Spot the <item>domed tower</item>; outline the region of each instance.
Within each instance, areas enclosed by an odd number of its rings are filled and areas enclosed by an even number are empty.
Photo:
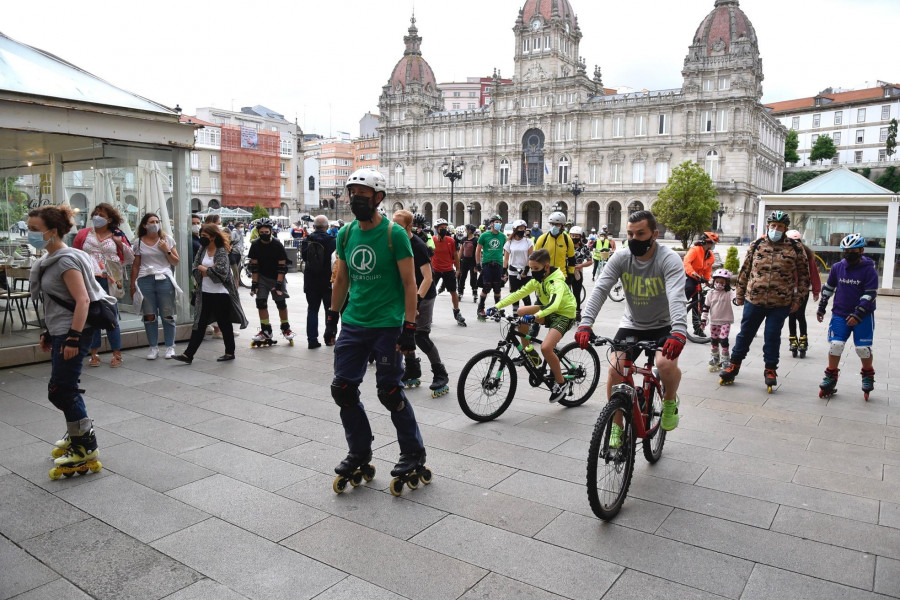
[[[405,52],[394,68],[388,83],[384,86],[379,102],[382,120],[389,119],[394,122],[417,116],[423,116],[443,109],[443,98],[437,87],[434,72],[421,53],[422,38],[418,35],[415,17],[413,14],[408,32],[404,38]]]
[[[715,92],[725,92],[733,90],[728,96],[749,96],[759,100],[762,96],[763,69],[758,47],[758,38],[750,21],[739,6],[739,0],[715,0],[714,8],[701,23],[694,36],[682,72],[684,79],[683,91],[688,97]]]
[[[516,46],[514,57],[514,79],[519,82],[572,76],[584,72],[584,65],[580,62],[579,45],[582,35],[577,19],[568,0],[527,0],[520,11],[514,27]]]

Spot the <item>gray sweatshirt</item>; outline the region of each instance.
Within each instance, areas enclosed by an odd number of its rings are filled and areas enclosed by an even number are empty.
[[[686,301],[684,294],[684,272],[682,259],[671,249],[657,243],[653,257],[648,261],[637,260],[626,247],[614,253],[609,260],[583,309],[580,325],[591,326],[615,283],[620,279],[624,285],[626,308],[619,327],[641,330],[655,329],[671,325],[673,332],[687,333]]]

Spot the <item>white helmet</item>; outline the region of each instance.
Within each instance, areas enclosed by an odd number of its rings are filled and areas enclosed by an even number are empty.
[[[346,187],[348,188],[352,185],[359,185],[371,188],[373,191],[386,193],[386,181],[384,177],[378,170],[363,168],[355,171],[347,178]]]
[[[574,226],[570,228],[569,233],[571,235],[578,235],[582,236],[584,235],[583,228],[579,226]]]
[[[461,225],[457,227],[455,231],[458,237],[464,237],[466,233],[466,230],[465,226]]]
[[[513,229],[517,229],[519,227],[526,227],[527,229],[527,224],[525,220],[521,219],[518,219],[513,222]]]
[[[566,223],[566,219],[565,215],[561,212],[552,212],[548,219],[548,222],[553,225],[557,225],[562,226]]]
[[[440,218],[435,221],[434,226],[436,228],[441,225],[448,225],[448,221],[446,219]]]

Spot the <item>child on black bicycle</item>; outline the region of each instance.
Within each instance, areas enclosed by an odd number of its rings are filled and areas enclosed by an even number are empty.
[[[708,322],[710,328],[711,356],[709,363],[710,372],[717,372],[727,367],[729,362],[729,337],[730,327],[734,320],[732,300],[736,296],[730,285],[732,275],[730,271],[723,269],[717,269],[713,274],[713,288],[707,293],[701,316],[701,328],[705,329]]]
[[[495,307],[485,312],[491,316],[495,312],[520,300],[531,293],[537,293],[538,304],[531,306],[521,306],[517,311],[525,324],[533,322],[544,324],[548,330],[541,347],[542,353],[554,376],[555,382],[551,390],[550,402],[554,403],[565,397],[569,392],[569,385],[564,379],[559,360],[554,351],[557,344],[566,332],[575,325],[576,303],[575,297],[567,285],[565,272],[552,266],[549,252],[545,249],[534,251],[529,257],[528,264],[533,278],[520,289],[497,302]]]

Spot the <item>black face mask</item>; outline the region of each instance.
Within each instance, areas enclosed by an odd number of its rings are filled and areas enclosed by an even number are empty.
[[[652,237],[642,241],[635,239],[628,240],[628,247],[631,253],[636,257],[642,257],[647,253],[652,246],[655,240]]]
[[[582,241],[582,239],[580,238],[572,238],[573,243],[576,245],[581,245]]]
[[[447,234],[447,229],[445,228],[441,228],[437,230],[437,233],[440,238],[444,238]]]
[[[542,269],[542,270],[532,272],[532,276],[535,280],[542,283],[547,276],[548,272]]]
[[[260,233],[259,236],[260,240],[264,242],[269,242],[272,238],[272,234],[270,233]]]
[[[371,221],[374,215],[375,210],[371,199],[365,196],[357,195],[352,195],[350,201],[351,211],[358,220],[363,221]]]
[[[513,233],[516,238],[520,238],[524,237],[525,233],[524,231],[517,230]]]
[[[843,254],[844,259],[846,260],[848,264],[853,265],[858,264],[861,260],[862,254],[855,252],[848,251],[844,251]]]
[[[200,245],[203,247],[208,247],[211,241],[209,238],[205,237],[200,237]]]

